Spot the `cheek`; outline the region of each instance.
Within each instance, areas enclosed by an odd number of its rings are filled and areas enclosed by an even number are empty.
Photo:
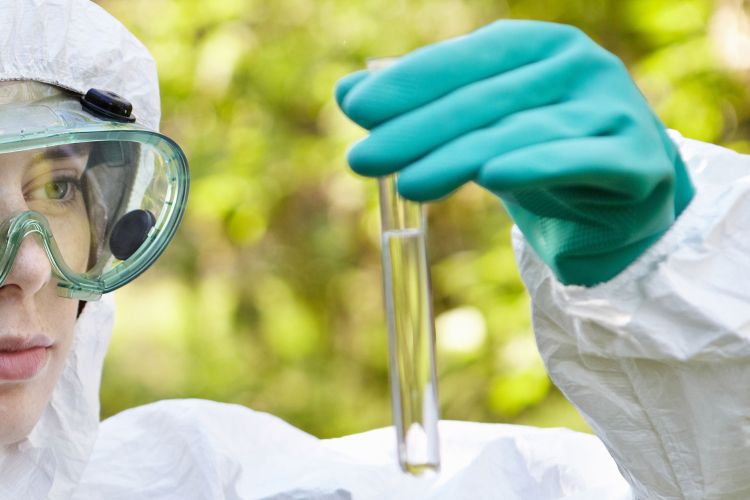
[[[73,270],[81,273],[86,271],[89,266],[89,258],[91,246],[91,239],[89,222],[84,207],[76,210],[74,214],[64,217],[60,217],[50,220],[50,225],[60,252],[66,264]]]
[[[37,309],[42,317],[42,321],[48,331],[50,336],[60,341],[67,341],[66,346],[70,345],[78,313],[78,301],[67,298],[60,297],[57,293],[57,287],[56,280],[50,280],[45,289],[40,291],[37,295],[39,296],[44,295],[44,297],[38,297],[38,301],[43,301],[44,303],[37,303]]]
[[[55,280],[51,280],[44,289],[37,293],[36,302],[36,308],[39,314],[41,322],[48,336],[54,339],[54,344],[49,351],[49,363],[42,382],[43,387],[40,392],[44,395],[42,403],[46,404],[63,370],[73,344],[75,327],[78,313],[78,301],[59,297],[57,293]]]
[[[55,343],[50,352],[51,356],[49,368],[53,379],[53,385],[60,373],[70,350],[73,341],[75,325],[78,313],[78,301],[58,296],[56,280],[52,280],[35,295],[36,308],[41,323],[47,335],[54,339]]]

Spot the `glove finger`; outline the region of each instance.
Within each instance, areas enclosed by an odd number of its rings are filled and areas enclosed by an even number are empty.
[[[360,70],[349,74],[338,80],[335,87],[335,98],[340,108],[344,100],[352,89],[369,75],[369,71],[365,70]]]
[[[404,197],[418,201],[430,201],[443,197],[476,177],[481,167],[494,158],[534,145],[581,137],[609,134],[628,123],[627,115],[595,100],[581,101],[571,101],[529,110],[511,116],[490,127],[477,130],[453,141],[411,164],[400,171],[398,182],[399,191]]]
[[[488,161],[481,170],[476,180],[478,184],[500,195],[513,191],[549,188],[584,187],[607,190],[613,201],[635,202],[646,199],[660,183],[671,182],[671,165],[663,151],[657,148],[650,152],[644,152],[644,146],[648,148],[649,138],[634,134],[630,136],[608,136],[586,137],[543,143],[510,152]],[[592,200],[601,199],[601,192],[591,191]],[[644,162],[644,158],[649,158],[649,162]]]
[[[356,144],[349,152],[348,159],[352,169],[364,176],[377,176],[392,173],[412,163],[439,147],[463,135],[488,126],[514,113],[562,101],[578,76],[569,69],[567,58],[560,56],[531,65],[469,85],[439,100],[405,114],[374,129],[370,136]]]
[[[354,121],[364,127],[370,129],[390,119],[440,98],[464,86],[540,61],[558,52],[567,45],[586,38],[577,28],[565,25],[535,21],[501,20],[466,35],[423,47],[399,58],[397,62],[381,71],[347,94],[341,104],[342,110]]]

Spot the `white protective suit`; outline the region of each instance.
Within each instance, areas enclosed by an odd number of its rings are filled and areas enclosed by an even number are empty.
[[[500,498],[510,500],[627,500],[632,492],[598,438],[561,429],[538,429],[519,426],[440,422],[444,471],[437,477],[410,478],[397,471],[394,449],[395,432],[385,429],[323,442],[273,417],[239,406],[195,400],[165,401],[123,412],[99,425],[98,383],[112,325],[113,300],[107,297],[88,304],[77,322],[73,350],[43,416],[25,441],[0,451],[0,499],[182,499],[473,499]],[[742,361],[750,343],[743,341],[750,292],[742,278],[750,267],[742,252],[745,202],[747,158],[711,146],[681,141],[681,149],[692,170],[699,194],[671,231],[627,270],[607,284],[590,289],[561,286],[516,234],[515,242],[525,279],[534,299],[534,320],[541,352],[554,379],[592,424],[641,498],[750,498],[744,483],[745,412],[738,386],[748,369]],[[141,44],[98,6],[85,0],[20,0],[0,3],[0,80],[36,80],[80,91],[95,87],[116,91],[131,101],[139,121],[155,129],[159,120],[158,87],[154,62]]]

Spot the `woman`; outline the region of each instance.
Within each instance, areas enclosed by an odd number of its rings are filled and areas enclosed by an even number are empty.
[[[111,301],[89,302],[137,277],[157,258],[173,235],[182,214],[187,190],[187,163],[175,143],[158,134],[159,104],[154,60],[131,34],[91,2],[11,2],[0,7],[2,42],[0,66],[0,268],[0,498],[65,498],[80,478],[96,437],[99,410],[98,391],[102,362],[111,328]]]

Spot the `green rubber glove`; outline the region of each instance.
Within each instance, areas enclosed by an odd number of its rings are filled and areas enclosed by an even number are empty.
[[[693,189],[682,160],[664,128],[634,84],[622,62],[572,26],[532,21],[498,21],[467,35],[425,47],[401,57],[394,65],[373,74],[361,70],[339,80],[335,94],[343,113],[372,133],[350,150],[348,159],[353,171],[366,176],[379,176],[399,171],[398,189],[404,197],[427,202],[443,197],[470,180],[497,194],[531,246],[563,283],[589,286],[611,279],[656,241],[670,226],[692,198]]]

